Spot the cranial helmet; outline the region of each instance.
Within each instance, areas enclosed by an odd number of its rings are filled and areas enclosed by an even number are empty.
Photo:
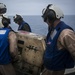
[[[23,18],[19,15],[15,14],[17,15],[13,17],[14,22],[17,23],[19,21],[23,20]]]
[[[50,21],[55,21],[56,19],[60,19],[64,17],[64,15],[61,9],[56,6],[57,5],[49,4],[47,7],[42,10],[42,14],[44,14],[42,16],[44,20],[45,23],[47,19]]]
[[[2,3],[0,3],[0,15],[5,14],[7,10],[6,5]]]

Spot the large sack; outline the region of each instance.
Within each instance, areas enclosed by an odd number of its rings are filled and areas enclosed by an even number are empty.
[[[37,34],[23,31],[19,31],[17,34],[18,41],[18,45],[19,55],[21,55],[20,61],[21,59],[22,61],[22,66],[25,68],[33,70],[34,73],[31,75],[36,75],[36,71],[37,73],[39,69],[40,70],[42,66],[43,62],[43,56],[45,48],[45,37]]]

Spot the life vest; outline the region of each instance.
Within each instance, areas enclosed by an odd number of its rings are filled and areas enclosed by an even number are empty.
[[[7,64],[9,64],[11,62],[10,51],[9,53],[9,48],[8,35],[10,31],[9,29],[5,28],[0,28],[0,65]]]
[[[47,44],[46,49],[44,55],[44,64],[47,69],[52,70],[62,70],[66,68],[70,68],[74,67],[74,62],[73,57],[72,59],[70,52],[69,54],[68,50],[64,49],[65,50],[58,50],[57,45],[57,40],[61,32],[65,29],[73,29],[67,25],[63,22],[62,21],[55,27],[54,32],[56,32],[52,35],[55,37],[51,37],[50,34],[51,31],[48,32],[50,33],[48,33],[46,42]]]
[[[28,25],[29,29],[29,32],[31,32],[31,28],[30,27],[27,23],[23,21],[21,25],[19,25],[18,30],[22,30],[24,25]]]

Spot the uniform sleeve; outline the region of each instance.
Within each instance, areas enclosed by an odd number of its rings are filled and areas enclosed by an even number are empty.
[[[60,39],[61,45],[69,51],[75,61],[75,32],[69,29],[66,29],[62,31],[60,37]]]
[[[17,39],[16,34],[12,31],[10,32],[9,33],[9,37],[8,35],[9,43],[10,47],[9,45],[10,51],[10,53],[12,57],[16,57],[18,52],[17,49],[18,51],[17,46]]]

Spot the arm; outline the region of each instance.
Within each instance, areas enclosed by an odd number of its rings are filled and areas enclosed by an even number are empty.
[[[75,61],[75,32],[69,29],[66,29],[62,31],[60,36],[59,36],[61,41],[60,41],[62,46],[68,50],[72,56]]]
[[[11,56],[14,57],[16,57],[18,53],[17,49],[18,51],[17,46],[17,39],[16,34],[12,31],[10,32],[9,33],[9,37],[8,35],[9,43],[10,46],[9,47]]]

